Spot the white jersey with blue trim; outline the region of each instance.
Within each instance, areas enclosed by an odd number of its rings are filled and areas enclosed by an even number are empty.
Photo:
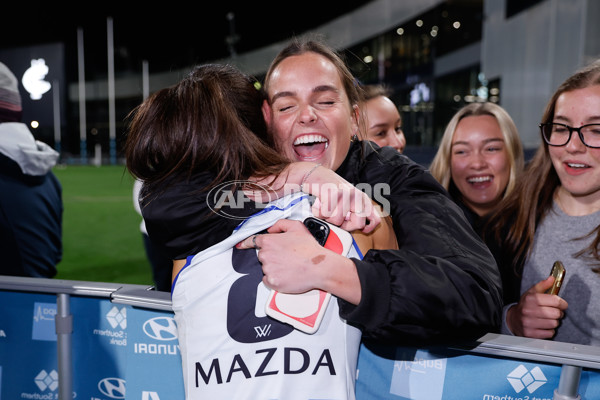
[[[226,399],[277,400],[354,400],[357,359],[361,332],[340,318],[337,300],[330,301],[320,326],[314,334],[308,334],[265,315],[265,307],[270,291],[262,282],[263,274],[255,249],[238,250],[234,244],[271,226],[280,219],[302,220],[312,215],[307,195],[299,193],[284,197],[267,205],[265,209],[243,221],[229,238],[191,257],[176,278],[172,294],[172,301],[181,353],[186,400]],[[354,242],[346,257],[363,258]]]

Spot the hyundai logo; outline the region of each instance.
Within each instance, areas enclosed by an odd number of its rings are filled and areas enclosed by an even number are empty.
[[[111,398],[116,399],[125,399],[126,390],[125,385],[125,380],[119,378],[111,377],[100,380],[98,384],[98,388],[102,394]]]
[[[177,340],[177,330],[175,322],[173,318],[169,317],[156,317],[146,321],[143,326],[143,330],[146,335],[156,340],[164,341]]]

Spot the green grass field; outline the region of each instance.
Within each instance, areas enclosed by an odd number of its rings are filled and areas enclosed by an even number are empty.
[[[58,265],[57,279],[138,284],[153,284],[151,268],[146,258],[139,226],[141,219],[133,207],[133,199],[132,195],[133,179],[127,172],[124,166],[57,166],[53,170],[62,184],[64,209],[63,220],[63,259]]]

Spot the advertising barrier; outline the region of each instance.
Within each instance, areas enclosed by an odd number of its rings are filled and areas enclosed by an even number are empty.
[[[600,399],[600,371],[583,367],[580,375],[578,370],[573,371],[576,378],[580,378],[580,383],[576,385],[574,393],[570,395],[555,394],[564,366],[540,361],[529,361],[511,358],[473,353],[449,348],[428,348],[390,347],[374,345],[362,345],[359,356],[357,386],[357,400],[373,399],[384,400],[451,400],[455,399],[468,400],[527,400]]]
[[[177,333],[170,304],[170,294],[153,290],[150,286],[0,276],[0,400],[16,399],[157,400],[184,399],[184,393]],[[488,334],[470,345],[430,348],[392,347],[367,343],[362,345],[359,355],[356,391],[357,400],[565,400],[600,399],[600,348],[494,334]]]
[[[181,358],[177,342],[176,329],[172,312],[164,310],[156,310],[114,302],[117,293],[131,291],[142,293],[150,291],[141,286],[131,285],[117,285],[113,287],[94,287],[95,283],[89,282],[83,286],[81,282],[42,280],[34,281],[30,288],[31,292],[21,292],[0,290],[0,302],[3,306],[0,312],[0,400],[13,399],[87,399],[92,400],[133,399],[149,400],[184,399],[184,394],[181,373]],[[42,281],[49,285],[43,290],[74,293],[69,296],[72,327],[70,346],[71,359],[63,361],[71,364],[72,378],[65,380],[73,387],[66,393],[60,390],[59,380],[61,355],[57,350],[57,294],[36,293]],[[152,291],[145,302],[150,307],[161,306],[152,302],[161,293]],[[7,282],[2,287],[10,286]],[[126,294],[122,299],[129,299]]]

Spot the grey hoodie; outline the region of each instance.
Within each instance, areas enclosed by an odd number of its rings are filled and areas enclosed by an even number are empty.
[[[33,136],[25,124],[17,122],[0,123],[0,152],[17,163],[25,175],[39,176],[48,173],[56,164],[60,154],[43,142],[35,140]]]

